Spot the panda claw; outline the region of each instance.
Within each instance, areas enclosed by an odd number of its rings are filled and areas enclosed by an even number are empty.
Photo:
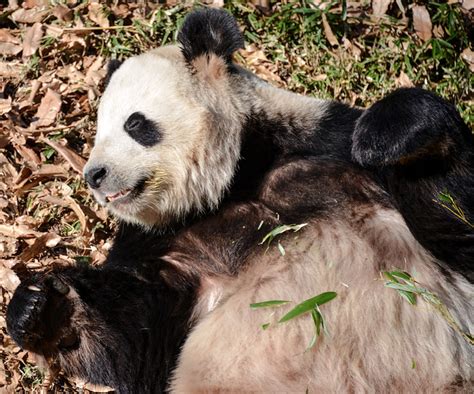
[[[53,354],[57,349],[57,345],[68,331],[66,330],[67,322],[72,313],[72,305],[65,295],[69,293],[70,287],[62,280],[53,276],[38,276],[34,283],[22,283],[17,289],[7,309],[7,330],[11,336],[22,348],[41,354]],[[66,343],[73,342],[69,339]]]

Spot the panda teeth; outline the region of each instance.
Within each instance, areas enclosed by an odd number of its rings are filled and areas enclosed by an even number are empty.
[[[131,192],[132,189],[125,189],[115,194],[111,195],[107,195],[106,198],[109,202],[111,202],[127,195]]]

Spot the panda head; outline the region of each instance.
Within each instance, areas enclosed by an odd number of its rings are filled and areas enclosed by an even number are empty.
[[[232,53],[243,45],[243,39],[235,20],[223,10],[206,9],[193,12],[187,17],[178,36],[179,46],[165,46],[129,59],[121,64],[117,62],[111,64],[105,90],[99,106],[95,144],[84,170],[84,176],[96,199],[120,219],[146,226],[164,225],[186,213],[215,207],[231,181],[240,152],[240,132],[244,111],[232,85],[237,71],[232,62]]]

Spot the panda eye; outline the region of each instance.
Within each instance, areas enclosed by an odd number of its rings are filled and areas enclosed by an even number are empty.
[[[124,127],[127,132],[129,132],[134,130],[138,130],[142,125],[146,119],[144,115],[138,112],[136,112],[129,116],[129,117],[125,123]]]
[[[135,141],[144,146],[148,147],[152,146],[156,144],[160,141],[161,137],[160,129],[156,122],[149,119],[143,114],[140,112],[133,112],[128,118],[124,124],[124,129]]]

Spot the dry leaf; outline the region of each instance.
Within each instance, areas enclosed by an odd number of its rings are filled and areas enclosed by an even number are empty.
[[[41,142],[42,141],[49,145],[59,153],[71,166],[75,171],[81,174],[84,166],[87,161],[72,150],[66,146],[61,144],[58,142],[50,140],[46,138],[41,138]]]
[[[61,240],[60,236],[52,232],[50,232],[39,237],[35,239],[35,242],[30,246],[24,249],[22,253],[18,256],[20,260],[26,262],[36,257],[40,254],[47,248],[55,247]]]
[[[130,9],[128,5],[123,3],[115,5],[111,5],[111,9],[115,16],[122,19],[127,18],[130,13]]]
[[[26,8],[34,8],[48,5],[48,0],[25,0],[22,4],[23,7]]]
[[[412,7],[413,16],[413,20],[414,28],[418,36],[425,42],[432,38],[432,23],[428,12],[425,6],[416,5]]]
[[[270,82],[277,82],[281,84],[283,82],[279,76],[279,75],[271,71],[266,67],[262,64],[263,65],[258,65],[254,67],[255,71],[256,74],[263,79]]]
[[[395,83],[397,87],[414,87],[414,85],[407,74],[403,71],[401,71],[399,76],[396,78]]]
[[[87,220],[85,215],[81,208],[74,199],[68,196],[64,198],[61,198],[49,195],[47,196],[41,197],[41,200],[53,205],[69,208],[75,213],[81,225],[81,231],[82,233],[86,232],[87,228]]]
[[[37,112],[35,116],[38,120],[35,121],[30,125],[34,128],[48,126],[52,124],[56,119],[56,117],[61,107],[61,96],[57,93],[50,89],[48,89],[46,94],[41,101],[40,105]]]
[[[322,19],[325,35],[328,41],[331,46],[337,46],[339,45],[338,41],[331,28],[324,13],[322,13]]]
[[[12,108],[11,103],[12,105],[12,101],[10,97],[9,97],[5,99],[0,99],[0,115],[3,115],[9,112]]]
[[[109,27],[109,21],[104,11],[105,11],[103,5],[93,2],[95,3],[90,3],[88,7],[89,12],[88,15],[89,19],[94,22],[98,25],[102,27]]]
[[[56,6],[53,10],[53,15],[57,18],[62,21],[71,21],[73,18],[73,11],[66,6],[61,4]]]
[[[15,238],[28,238],[37,237],[43,234],[32,229],[25,225],[18,225],[0,224],[0,233],[8,237]]]
[[[459,4],[460,2],[462,7],[463,8],[469,11],[474,9],[474,0],[459,0]]]
[[[48,14],[48,9],[28,9],[20,8],[13,12],[10,17],[14,21],[18,23],[24,23],[31,24],[41,22],[44,17]]]
[[[444,36],[444,31],[441,25],[436,25],[433,29],[433,35],[437,38],[443,38]]]
[[[16,44],[20,44],[20,39],[14,36],[6,29],[0,29],[0,41],[2,42],[6,42]]]
[[[17,78],[20,76],[24,66],[23,65],[22,63],[18,61],[14,61],[10,62],[0,61],[0,75],[5,78],[12,78],[16,77]]]
[[[71,382],[72,380],[80,391],[81,391],[85,389],[93,392],[100,393],[105,393],[114,391],[113,389],[107,386],[103,386],[96,384],[91,383],[79,378],[71,378]]]
[[[0,55],[9,56],[14,56],[21,52],[23,48],[19,45],[14,44],[9,42],[0,42]]]
[[[0,286],[11,293],[13,293],[16,288],[20,283],[20,280],[13,270],[0,263]]]
[[[43,29],[42,24],[38,22],[34,24],[34,25],[27,29],[24,39],[23,44],[23,57],[28,57],[32,55],[36,52],[40,45],[43,34]]]
[[[377,17],[380,17],[386,14],[387,11],[389,6],[392,2],[394,0],[372,0],[372,7],[373,15]]]
[[[106,72],[104,68],[104,58],[99,55],[89,68],[86,74],[84,79],[85,83],[90,86],[94,87],[98,86],[105,76]]]
[[[474,73],[474,51],[473,51],[469,48],[465,48],[461,54],[461,58],[468,63],[470,71]]]

